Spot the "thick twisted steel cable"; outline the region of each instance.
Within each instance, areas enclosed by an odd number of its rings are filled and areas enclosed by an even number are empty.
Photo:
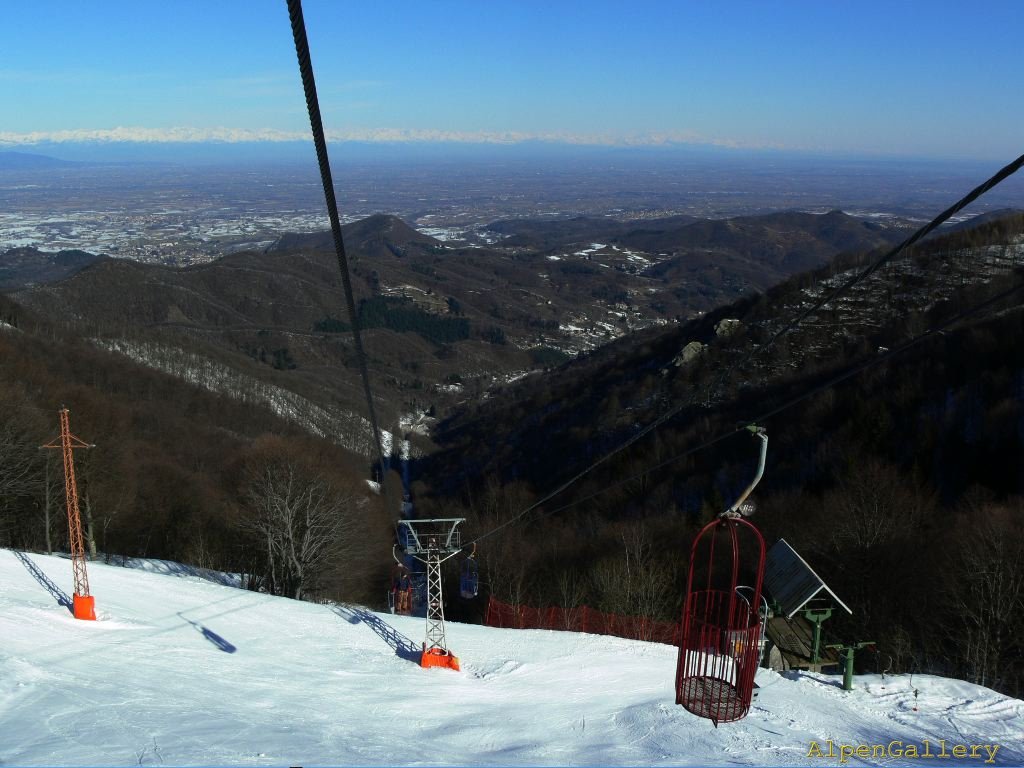
[[[386,465],[381,435],[375,410],[366,357],[363,345],[351,281],[348,259],[344,243],[320,110],[305,25],[300,0],[287,0],[287,4],[298,61],[331,227],[334,245],[343,286],[347,310],[352,330],[355,349],[367,405],[369,419],[374,438],[381,470],[381,489],[387,502],[387,494],[384,473]]]

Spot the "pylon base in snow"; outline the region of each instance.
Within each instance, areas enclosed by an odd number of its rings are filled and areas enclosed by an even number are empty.
[[[460,669],[458,658],[449,652],[437,648],[422,652],[421,659],[421,667],[425,668],[432,667],[444,667],[459,671]]]
[[[76,619],[85,620],[96,620],[94,597],[75,594],[73,596],[73,614]]]

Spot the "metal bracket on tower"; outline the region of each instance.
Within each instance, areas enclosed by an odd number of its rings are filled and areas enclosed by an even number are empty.
[[[754,425],[749,425],[745,428],[761,441],[758,468],[755,477],[734,503],[725,511],[721,513],[719,517],[748,517],[752,512],[752,508],[749,512],[744,509],[744,504],[749,496],[760,481],[763,475],[765,466],[768,439],[765,428]]]

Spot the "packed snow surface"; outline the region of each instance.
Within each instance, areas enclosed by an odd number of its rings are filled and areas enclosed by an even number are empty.
[[[964,682],[931,676],[857,677],[854,692],[842,692],[837,676],[759,672],[760,695],[747,719],[715,728],[673,704],[674,648],[663,645],[576,633],[505,630],[449,623],[447,641],[461,659],[462,672],[417,666],[424,620],[373,613],[355,606],[321,605],[270,597],[232,587],[233,578],[171,563],[128,561],[129,568],[90,562],[89,575],[99,621],[76,621],[63,604],[71,590],[71,566],[67,559],[0,550],[0,765],[434,765],[678,765],[682,764],[837,765],[840,745],[931,745],[998,745],[993,765],[1024,763],[1024,703]],[[891,763],[984,765],[988,751],[972,759],[847,758],[848,765]],[[826,755],[833,743],[836,757],[814,757],[814,743]]]

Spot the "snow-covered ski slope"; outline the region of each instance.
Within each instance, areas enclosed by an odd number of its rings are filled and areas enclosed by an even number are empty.
[[[0,765],[711,765],[837,765],[841,746],[886,745],[892,750],[962,745],[998,745],[994,765],[1024,764],[1024,703],[968,683],[917,675],[918,713],[908,677],[857,677],[855,692],[843,693],[835,676],[759,673],[760,696],[746,720],[716,728],[673,704],[674,649],[668,646],[586,634],[506,630],[449,623],[448,639],[464,670],[422,669],[413,660],[424,630],[423,620],[274,598],[219,584],[162,562],[145,570],[90,564],[89,575],[100,621],[76,621],[58,601],[71,592],[71,566],[66,559],[0,550]],[[990,754],[978,749],[978,756],[958,759],[849,758],[848,765],[890,763],[983,765]]]

